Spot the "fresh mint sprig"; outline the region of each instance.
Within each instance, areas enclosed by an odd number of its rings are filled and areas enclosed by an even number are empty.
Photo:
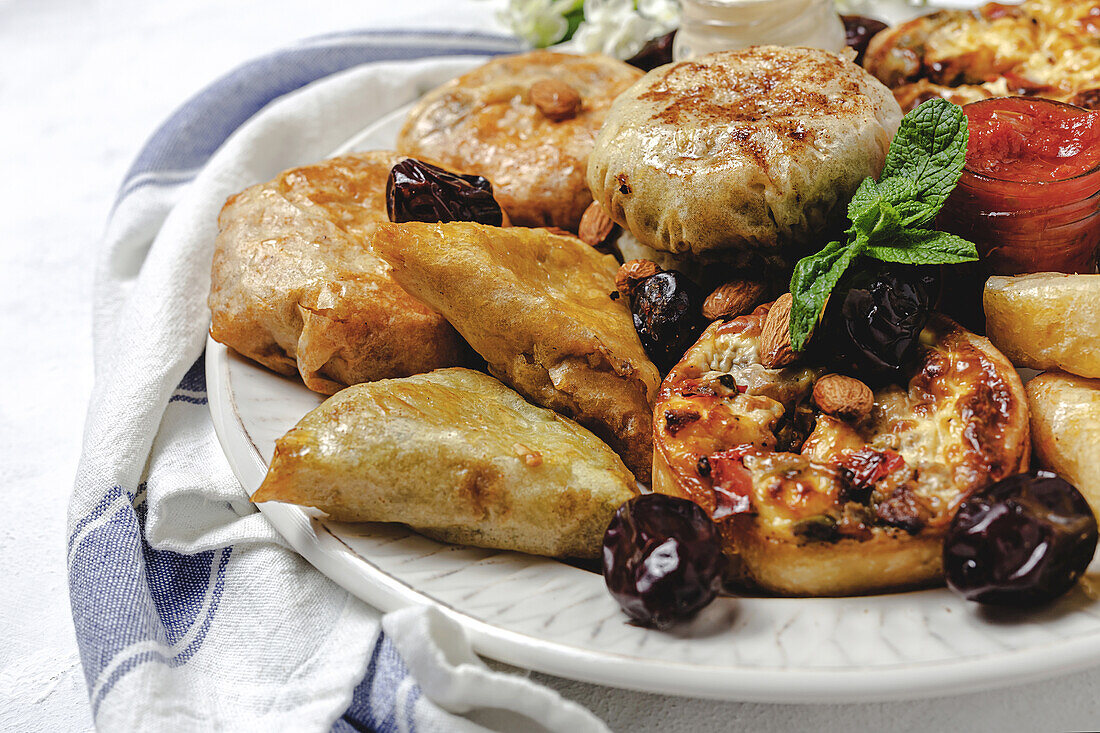
[[[914,265],[953,264],[979,259],[974,244],[958,236],[921,227],[931,223],[956,185],[963,169],[968,139],[967,119],[960,108],[940,98],[924,103],[904,117],[890,148],[879,180],[868,177],[861,183],[847,207],[851,226],[846,230],[847,242],[833,241],[815,254],[801,259],[795,266],[790,285],[793,298],[790,327],[792,347],[797,351],[804,350],[832,291],[860,255],[886,262]]]

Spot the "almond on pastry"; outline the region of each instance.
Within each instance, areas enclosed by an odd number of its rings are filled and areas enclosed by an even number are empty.
[[[612,234],[617,226],[603,207],[594,201],[585,211],[579,226],[578,235],[581,240],[594,247],[598,247],[604,244]]]
[[[647,260],[636,259],[625,262],[618,270],[615,277],[615,286],[622,297],[628,304],[633,292],[634,288],[642,281],[660,272],[661,268],[655,263]]]
[[[578,91],[568,84],[556,79],[542,79],[532,84],[529,92],[531,101],[544,116],[556,122],[560,122],[575,117],[582,107],[582,100]]]
[[[870,388],[860,380],[837,374],[829,374],[820,378],[814,386],[812,397],[815,404],[825,413],[846,420],[856,422],[867,416],[873,407],[874,397]]]
[[[706,299],[702,307],[703,316],[707,319],[712,321],[721,318],[730,318],[749,313],[760,301],[767,289],[766,285],[759,281],[741,279],[728,281],[717,287]]]
[[[789,365],[798,359],[798,353],[793,350],[790,331],[790,316],[793,303],[793,297],[790,293],[786,293],[776,300],[768,311],[760,341],[760,352],[761,364],[768,368],[777,368]]]

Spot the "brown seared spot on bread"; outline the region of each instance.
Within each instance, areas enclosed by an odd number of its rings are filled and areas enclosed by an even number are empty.
[[[858,84],[846,76],[841,75],[845,62],[838,57],[822,55],[801,56],[773,51],[764,53],[758,49],[751,53],[733,53],[708,63],[682,62],[669,68],[652,88],[638,98],[646,101],[670,103],[653,117],[672,124],[680,122],[682,116],[720,121],[758,122],[762,120],[803,117],[809,112],[824,115],[848,111],[850,101],[843,94],[827,95],[818,91],[824,83],[840,78],[843,93],[859,94]],[[739,64],[741,58],[752,59],[749,63]]]
[[[669,409],[664,412],[665,426],[668,433],[675,436],[682,428],[700,419],[701,415],[698,411],[690,409]]]
[[[700,124],[729,125],[728,142],[766,171],[770,168],[769,161],[777,155],[775,137],[783,142],[777,152],[815,146],[818,131],[806,122],[808,117],[843,117],[866,108],[867,100],[858,83],[844,68],[846,62],[838,57],[822,54],[803,56],[780,50],[763,51],[755,49],[750,52],[735,53],[706,62],[686,61],[672,66],[638,99],[657,104],[651,119],[668,125],[689,127]],[[820,91],[827,83],[836,86],[829,94]]]
[[[510,510],[505,492],[502,491],[501,484],[502,477],[496,469],[484,466],[478,466],[462,471],[456,494],[463,500],[470,515],[484,520],[490,513],[507,514]]]
[[[1008,459],[1001,447],[1005,431],[1012,418],[1013,403],[1007,386],[991,369],[984,380],[976,383],[971,391],[960,400],[960,413],[966,424],[963,435],[974,451],[974,459],[980,461],[994,481],[1009,475],[1015,469],[1015,462]]]

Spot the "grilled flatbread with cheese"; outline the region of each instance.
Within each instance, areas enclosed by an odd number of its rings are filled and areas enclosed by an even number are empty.
[[[876,389],[871,415],[854,424],[817,412],[808,401],[815,382],[825,371],[810,364],[768,370],[759,363],[758,345],[769,304],[748,315],[712,324],[663,382],[655,409],[654,490],[694,500],[718,522],[725,547],[742,579],[780,593],[800,595],[849,595],[934,583],[941,575],[942,536],[959,503],[974,490],[1027,467],[1029,454],[1028,410],[1021,381],[1009,362],[984,339],[937,315],[922,335],[922,352],[916,373],[906,386],[891,385]]]
[[[1100,107],[1100,18],[1095,0],[1027,0],[1018,6],[994,2],[973,10],[943,10],[908,21],[876,34],[870,42],[862,64],[891,89],[906,112],[932,97],[943,97],[959,104],[991,96],[1034,95],[1094,108]]]
[[[354,154],[286,171],[270,182],[259,184],[231,197],[221,212],[208,301],[212,314],[211,337],[281,374],[300,377],[311,390],[331,395],[345,385],[388,377],[398,377],[461,363],[464,346],[460,337],[440,314],[407,293],[389,276],[389,267],[369,248],[374,224],[386,220],[385,187],[390,168],[404,157],[392,152],[379,151]]]
[[[598,136],[588,166],[588,183],[594,199],[645,246],[663,251],[745,264],[756,258],[793,260],[820,246],[819,234],[844,214],[844,207],[864,177],[879,175],[902,112],[886,87],[864,70],[847,59],[818,49],[759,46],[747,49],[714,53],[652,70],[616,100]]]
[[[544,229],[500,228],[468,223],[379,225],[373,247],[391,264],[394,278],[408,291],[441,312],[486,362],[491,373],[535,403],[575,419],[609,444],[641,481],[649,477],[652,456],[651,407],[660,378],[639,341],[630,312],[622,300],[612,300],[618,263],[609,255],[601,254],[575,237],[556,234]]]
[[[637,494],[633,477],[614,452],[584,428],[552,411],[533,406],[492,377],[469,369],[451,368],[400,379],[385,380],[348,387],[302,418],[296,427],[279,440],[266,479],[251,499],[256,502],[277,501],[317,507],[338,521],[402,522],[422,533],[444,541],[558,557],[598,558],[604,531],[617,507]]]

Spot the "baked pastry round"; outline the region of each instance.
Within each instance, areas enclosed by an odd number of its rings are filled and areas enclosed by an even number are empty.
[[[760,46],[742,50],[720,52],[654,69],[615,101],[589,158],[588,183],[594,199],[644,244],[658,250],[737,261],[757,255],[767,257],[801,254],[820,247],[820,233],[837,217],[864,177],[878,175],[902,115],[889,90],[853,62],[818,49]]]
[[[942,536],[959,503],[974,490],[1027,468],[1029,456],[1028,409],[1023,387],[1012,365],[984,339],[937,315],[923,332],[917,369],[907,386],[889,385],[874,390],[874,405],[867,417],[845,421],[819,412],[808,400],[823,369],[797,363],[781,370],[762,367],[757,349],[770,303],[743,317],[713,323],[662,383],[654,413],[654,491],[694,500],[715,519],[735,572],[745,581],[779,593],[798,595],[851,595],[930,584],[941,577]]]
[[[214,253],[208,302],[212,314],[211,337],[282,375],[299,375],[308,388],[328,395],[354,383],[414,374],[464,362],[465,344],[443,316],[409,294],[390,277],[390,267],[371,250],[370,243],[376,223],[386,221],[385,186],[391,167],[405,157],[391,151],[374,151],[345,156],[283,172],[272,181],[255,185],[229,198],[219,216],[219,232]]]
[[[397,139],[397,149],[408,156],[429,158],[444,166],[482,175],[493,181],[495,196],[515,225],[532,227],[553,226],[575,231],[591,199],[585,180],[587,161],[595,138],[613,99],[640,77],[642,72],[616,59],[597,54],[575,55],[544,51],[535,51],[514,56],[500,57],[427,93],[410,113]],[[568,99],[533,100],[532,89],[539,82],[565,85],[580,97],[576,109],[547,114],[535,103],[568,105]]]

